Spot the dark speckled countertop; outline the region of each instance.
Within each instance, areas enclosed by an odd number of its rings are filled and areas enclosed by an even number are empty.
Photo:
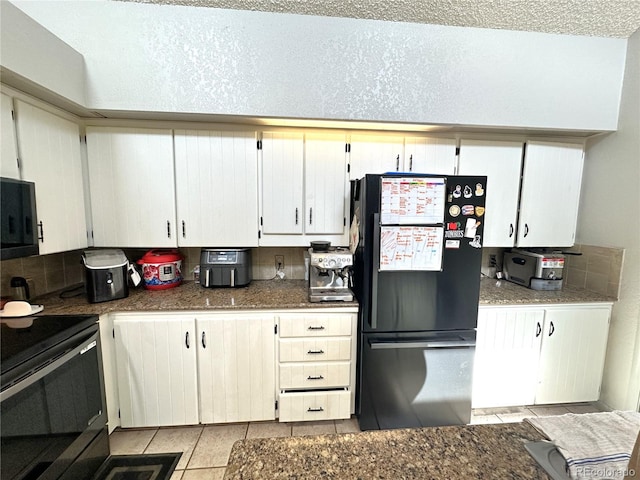
[[[523,447],[525,442],[543,440],[543,436],[527,423],[502,424],[373,431],[349,434],[242,440],[234,444],[223,480],[334,479],[346,480],[401,479],[427,480],[474,479],[550,479]]]
[[[45,296],[31,300],[31,304],[43,304],[45,308],[43,314],[102,314],[112,312],[143,311],[215,310],[224,309],[234,310],[251,309],[282,309],[344,307],[358,307],[357,302],[340,302],[312,303],[308,301],[307,283],[303,280],[256,280],[246,287],[234,288],[205,288],[192,281],[188,281],[177,287],[171,289],[156,291],[147,290],[141,287],[131,289],[128,298],[95,304],[89,304],[84,294],[71,298],[61,299],[58,293]],[[544,292],[531,290],[503,280],[499,282],[494,279],[481,279],[480,305],[511,305],[614,302],[615,298],[577,289],[566,288],[558,292]]]

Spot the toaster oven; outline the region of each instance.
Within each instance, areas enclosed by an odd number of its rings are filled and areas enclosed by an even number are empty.
[[[565,259],[564,255],[560,253],[538,253],[525,250],[513,249],[512,251],[504,253],[503,262],[503,273],[505,279],[514,283],[536,290],[562,290],[563,271]]]

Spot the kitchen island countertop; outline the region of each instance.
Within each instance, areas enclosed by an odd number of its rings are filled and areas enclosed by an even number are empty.
[[[348,434],[241,440],[234,444],[224,476],[224,480],[291,479],[412,479],[528,479],[549,479],[548,475],[525,450],[524,442],[544,440],[543,436],[528,423],[518,423],[372,431]]]
[[[84,294],[69,298],[62,299],[58,293],[46,295],[32,300],[31,304],[43,304],[45,308],[42,314],[103,314],[112,312],[209,310],[296,309],[339,307],[358,307],[358,302],[341,302],[311,303],[308,299],[307,283],[303,280],[255,280],[249,286],[237,288],[205,288],[192,281],[186,281],[180,286],[165,290],[147,290],[141,287],[131,289],[127,298],[107,302],[92,304],[88,302]],[[555,292],[534,291],[503,280],[499,282],[494,279],[482,279],[479,302],[481,306],[496,305],[558,304],[571,303],[615,302],[615,298],[583,290],[568,288]]]

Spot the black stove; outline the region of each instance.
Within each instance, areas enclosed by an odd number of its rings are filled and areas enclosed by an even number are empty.
[[[94,324],[98,321],[98,315],[44,315],[15,318],[3,318],[1,322],[0,339],[0,373],[3,377],[8,372],[17,366],[25,363],[61,343]]]

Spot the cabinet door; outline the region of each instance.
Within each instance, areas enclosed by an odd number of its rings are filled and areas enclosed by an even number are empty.
[[[228,315],[202,315],[197,318],[198,341],[200,417],[201,423],[210,423],[273,420],[275,416],[275,323],[273,315],[265,314],[233,314]]]
[[[13,104],[12,98],[5,94],[0,94],[1,103],[0,116],[0,176],[15,179],[20,179],[20,173],[18,163],[18,157],[16,145],[16,141],[15,126],[13,118]]]
[[[117,315],[114,320],[117,372],[121,421],[121,427],[139,427],[198,424],[196,352],[195,322],[192,316],[155,315],[142,317],[123,315]]]
[[[174,134],[178,231],[178,242],[180,246],[252,247],[258,245],[258,198],[256,138],[254,132],[224,132],[176,130]]]
[[[472,403],[473,408],[527,405],[534,403],[542,327],[544,318],[544,310],[518,309],[491,309],[479,308],[476,351],[474,367]]]
[[[77,124],[21,101],[16,101],[16,108],[18,147],[22,163],[22,179],[35,182],[37,217],[40,227],[40,255],[83,248],[87,246],[87,235],[79,128]]]
[[[175,202],[172,134],[169,130],[112,127],[87,127],[88,160],[94,245],[100,247],[177,247],[175,217]]]
[[[545,325],[541,351],[537,390],[535,398],[535,404],[561,403],[595,401],[599,399],[601,382],[605,357],[609,323],[610,307],[563,308],[547,309],[545,316]]]
[[[458,173],[462,175],[487,175],[486,207],[483,246],[488,247],[513,247],[515,239],[515,231],[518,208],[518,200],[523,146],[522,142],[502,142],[471,140],[461,140]]]
[[[304,151],[303,134],[293,133],[279,133],[263,132],[261,165],[262,173],[262,213],[261,218],[263,234],[302,234],[305,221],[303,203],[303,169]]]
[[[456,139],[420,137],[405,137],[404,171],[409,172],[430,174],[453,175],[455,172],[456,150]]]
[[[517,246],[524,247],[570,246],[574,244],[583,165],[583,145],[577,144],[527,142],[524,160],[519,224],[518,229]]]
[[[305,224],[304,231],[308,234],[342,234],[346,228],[346,220],[349,191],[346,168],[346,155],[345,151],[346,139],[345,135],[315,134],[307,134],[305,140]]]
[[[349,164],[350,162],[350,180],[362,178],[366,173],[373,173],[375,174],[389,172],[401,171],[403,167],[404,137],[400,136],[382,135],[378,136],[368,135],[351,135]]]

